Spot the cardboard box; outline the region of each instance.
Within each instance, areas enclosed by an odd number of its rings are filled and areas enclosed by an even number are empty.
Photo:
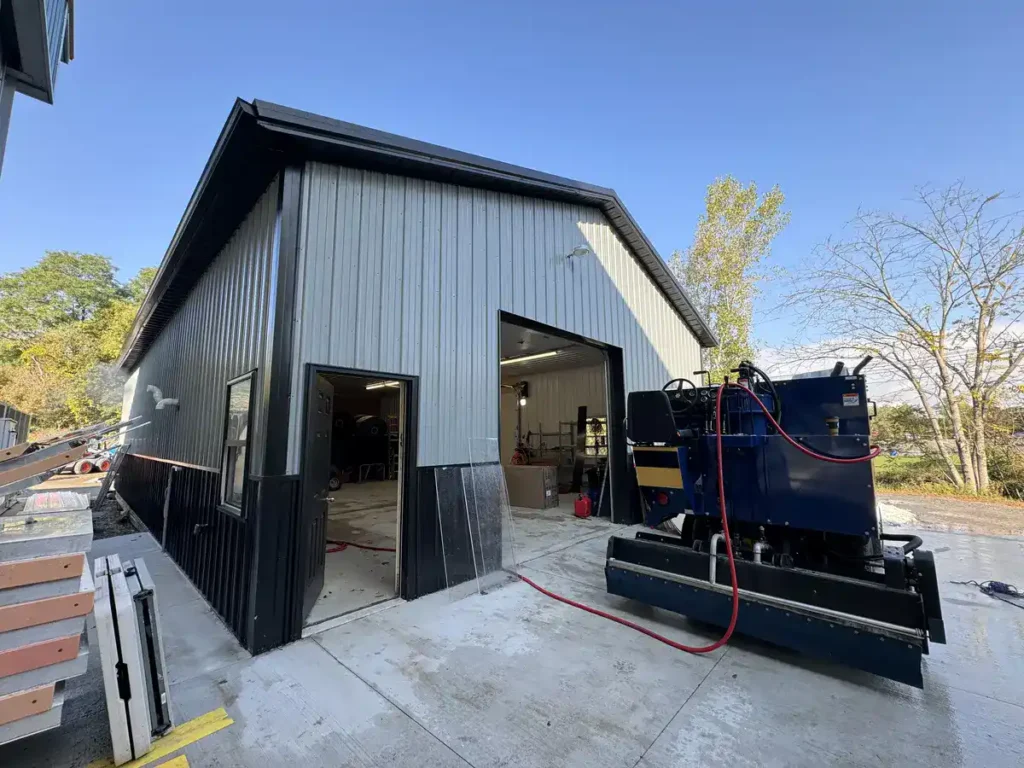
[[[510,505],[538,509],[556,508],[559,504],[557,477],[557,467],[530,465],[522,466],[510,465],[504,467]]]

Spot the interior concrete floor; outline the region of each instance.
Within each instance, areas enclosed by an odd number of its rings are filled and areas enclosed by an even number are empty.
[[[730,766],[1019,766],[1024,742],[1024,611],[949,581],[992,579],[1024,583],[1024,539],[921,532],[925,545],[936,552],[949,645],[935,647],[924,663],[925,689],[920,690],[739,638],[706,657],[684,654],[623,627],[551,600],[522,583],[452,601],[444,592],[384,609],[256,658],[249,658],[148,534],[96,542],[95,553],[143,554],[155,573],[163,616],[172,707],[179,724],[223,706],[235,723],[184,748],[191,765],[418,766]],[[523,573],[555,591],[640,622],[684,643],[707,643],[720,631],[607,594],[603,587],[604,535],[595,535],[535,557],[521,565]],[[110,753],[97,666],[71,685],[62,729],[0,749],[0,766],[81,766]]]
[[[339,551],[328,551],[326,556],[324,587],[305,623],[307,627],[395,597],[396,593],[396,556],[394,552],[363,549],[350,545]],[[363,483],[348,483],[330,494],[334,500],[328,507],[327,536],[329,541],[362,544],[383,549],[396,549],[398,510],[398,481],[368,481]]]

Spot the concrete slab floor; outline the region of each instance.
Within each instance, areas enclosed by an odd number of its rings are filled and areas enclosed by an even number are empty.
[[[396,596],[396,555],[392,552],[371,550],[350,546],[340,551],[328,552],[326,556],[324,586],[305,623],[307,627],[392,598]],[[351,542],[375,547],[395,549],[397,539],[398,501],[398,481],[368,481],[363,483],[348,483],[332,493],[333,501],[328,508],[327,537],[330,541]]]
[[[515,506],[511,507],[514,532],[515,555],[519,563],[525,563],[551,552],[563,549],[570,544],[596,536],[606,536],[622,527],[613,524],[606,518],[593,517],[584,519],[576,518],[573,513],[573,502],[577,496],[570,494],[560,494],[559,506],[542,510]]]
[[[183,749],[193,765],[618,766],[743,765],[1019,765],[1024,745],[1024,612],[949,580],[988,579],[1024,583],[1024,540],[922,532],[926,546],[936,551],[949,641],[926,658],[924,691],[742,639],[706,657],[683,654],[625,628],[554,602],[521,583],[455,600],[441,593],[373,614],[257,658],[249,658],[200,599],[177,603],[174,623],[166,621],[172,702],[178,723],[224,706],[235,723]],[[556,591],[621,615],[631,616],[673,638],[692,643],[708,642],[719,630],[605,594],[603,576],[604,534],[569,542],[524,564],[524,573]],[[79,766],[110,752],[97,666],[70,686],[64,725],[51,734],[0,749],[0,766]],[[154,568],[160,594],[187,594],[174,567]],[[165,556],[144,540],[121,536],[125,548],[141,552],[151,564]]]

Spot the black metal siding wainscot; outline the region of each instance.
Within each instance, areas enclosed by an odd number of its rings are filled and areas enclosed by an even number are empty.
[[[117,481],[117,491],[158,540],[163,538],[163,518],[164,496],[169,476],[173,472],[166,537],[166,550],[243,644],[247,645],[246,630],[252,550],[248,527],[243,519],[217,509],[220,477],[219,473],[129,455],[123,460]],[[247,506],[252,507],[258,495],[257,482],[250,480],[245,493]]]
[[[407,509],[403,519],[402,598],[414,599],[467,581],[477,576],[477,562],[469,542],[479,541],[465,527],[468,521],[461,481],[453,499],[457,505],[456,509],[446,510],[445,519],[458,522],[459,530],[447,530],[448,551],[442,544],[442,533],[439,521],[435,466],[416,468],[415,509]],[[501,554],[487,553],[488,562],[501,562]],[[463,469],[469,465],[447,465],[447,469]],[[502,537],[498,535],[499,546]]]

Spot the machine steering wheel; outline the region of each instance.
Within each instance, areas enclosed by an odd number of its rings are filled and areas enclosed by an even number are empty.
[[[674,410],[681,411],[689,409],[698,400],[698,394],[696,385],[688,379],[684,378],[677,378],[671,380],[664,385],[663,391],[669,392],[670,401]]]

